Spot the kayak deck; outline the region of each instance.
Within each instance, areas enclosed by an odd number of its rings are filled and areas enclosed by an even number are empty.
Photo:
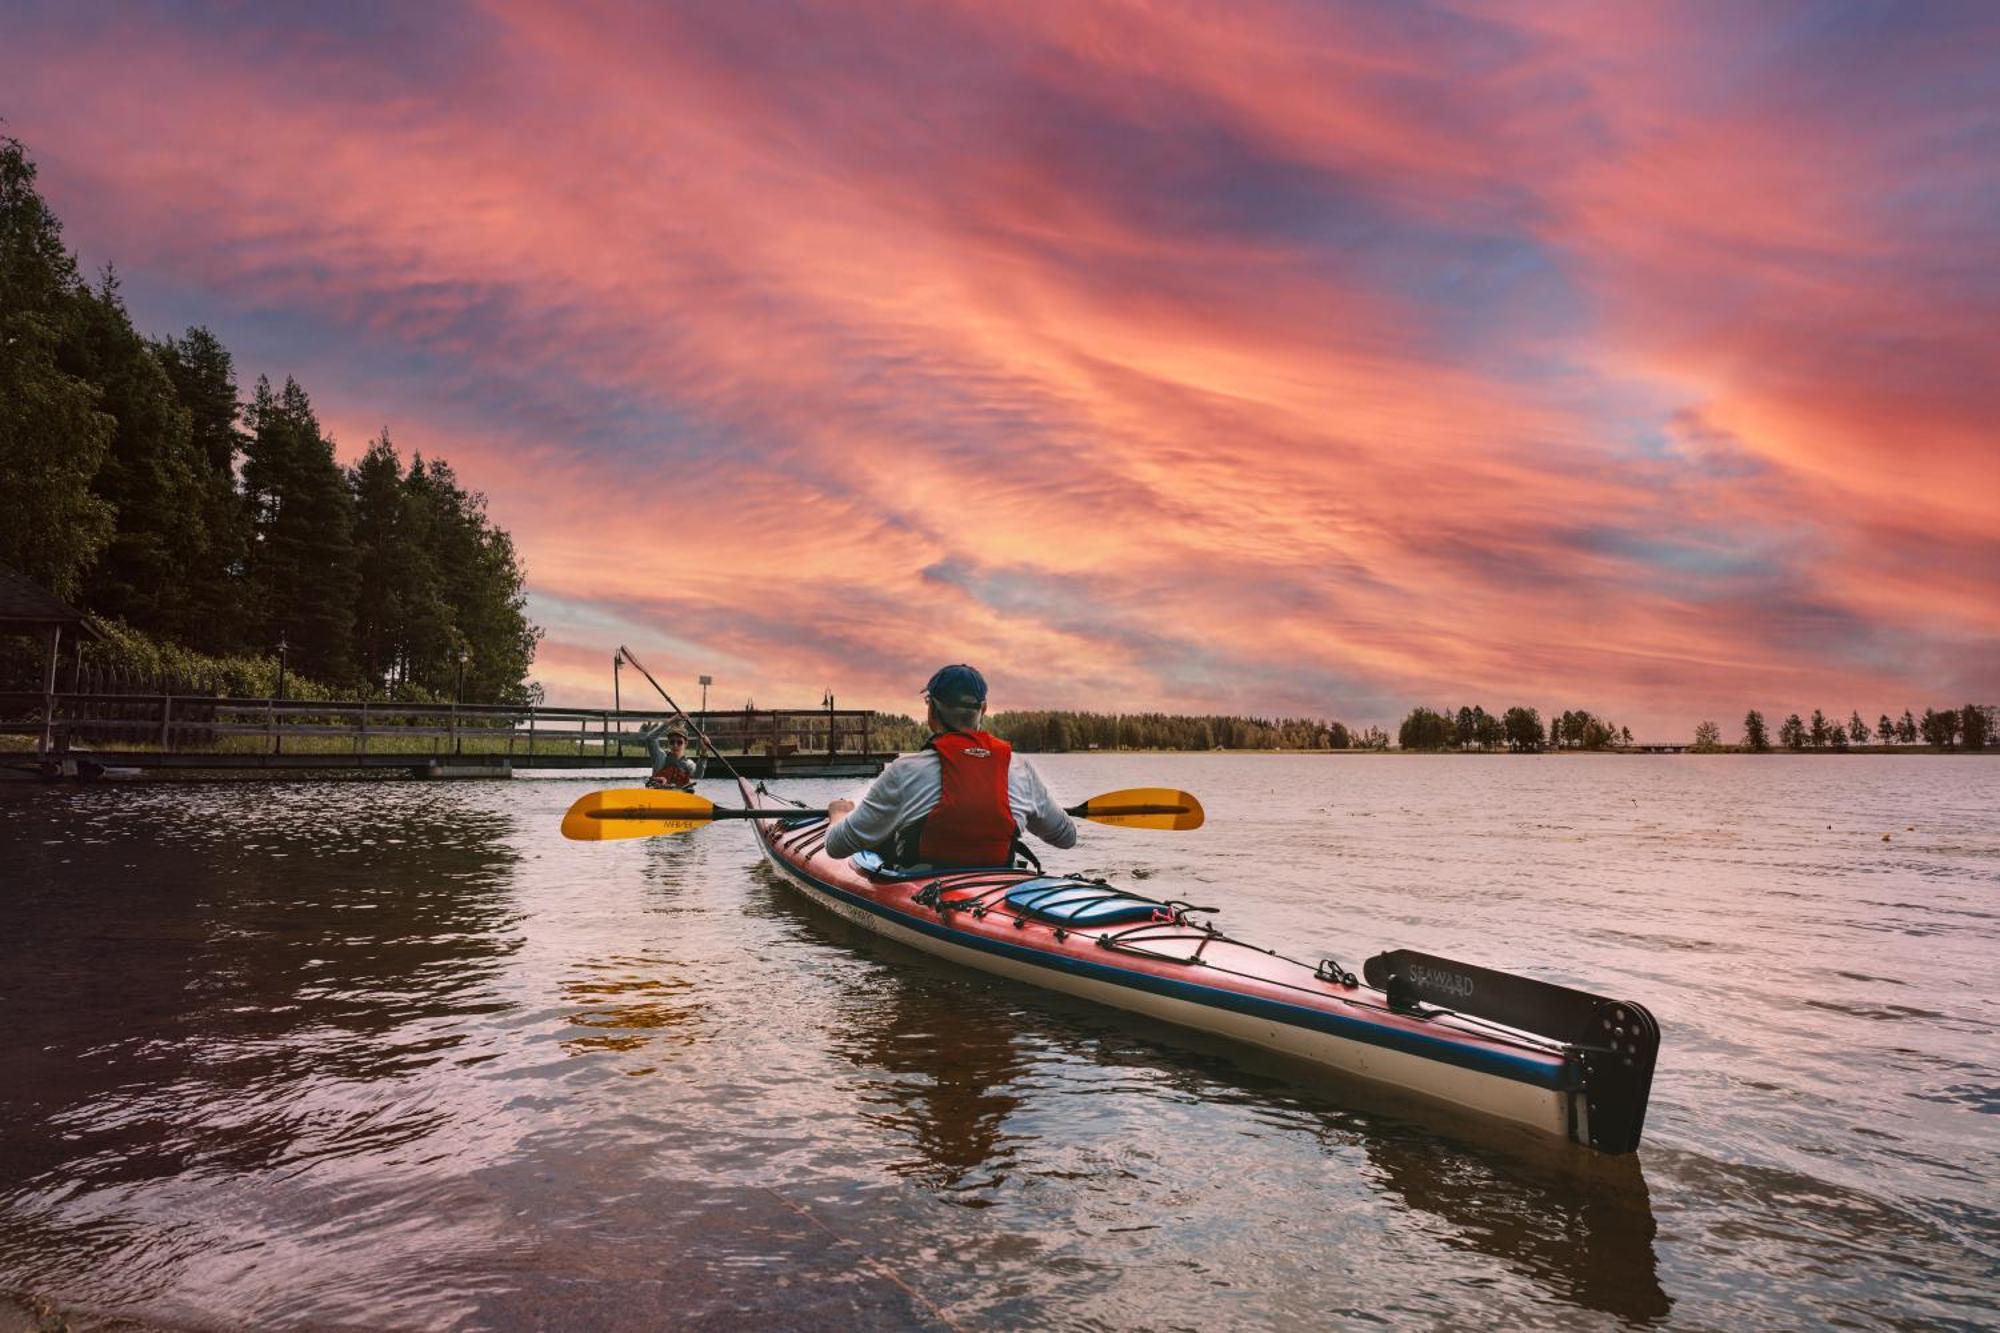
[[[1254,1045],[1614,1152],[1636,1146],[1651,1070],[1651,1049],[1646,1050],[1637,1110],[1608,1103],[1606,1088],[1629,1103],[1631,1090],[1602,1072],[1608,1050],[1513,1027],[1458,1006],[1427,1004],[1366,983],[1330,958],[1309,963],[1230,937],[1206,919],[1214,910],[1134,894],[1104,882],[1014,868],[884,871],[868,853],[845,861],[824,854],[825,819],[815,812],[790,820],[757,821],[757,833],[767,860],[806,897],[877,933],[971,967]],[[745,804],[781,809],[785,803],[744,783]],[[1509,980],[1594,1001],[1591,997],[1519,978]],[[1639,1006],[1599,1000],[1617,1007],[1622,1024]]]

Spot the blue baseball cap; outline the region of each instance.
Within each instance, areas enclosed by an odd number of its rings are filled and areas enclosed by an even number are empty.
[[[987,698],[987,685],[981,674],[973,667],[963,664],[953,664],[941,668],[932,676],[923,693],[931,701],[953,707],[984,706]]]

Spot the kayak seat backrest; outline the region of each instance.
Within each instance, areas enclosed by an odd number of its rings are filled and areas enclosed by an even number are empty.
[[[879,852],[865,849],[849,858],[849,864],[875,879],[891,881],[933,878],[942,873],[960,874],[970,871],[988,871],[1005,872],[1012,867],[938,867],[934,866],[886,867]]]
[[[1105,884],[1067,879],[1043,877],[1027,880],[1006,892],[1004,899],[1009,906],[1028,915],[1070,926],[1096,926],[1155,919],[1164,909],[1160,903],[1131,896]]]

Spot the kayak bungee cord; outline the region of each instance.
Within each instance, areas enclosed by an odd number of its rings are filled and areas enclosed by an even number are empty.
[[[1315,965],[1229,935],[1210,923],[1191,920],[1189,912],[1212,913],[1218,909],[1170,900],[1157,900],[1116,888],[1103,880],[1066,879],[1046,890],[1052,894],[1066,889],[1094,891],[1095,900],[1121,900],[1147,904],[1166,915],[1116,931],[1091,932],[1064,926],[1060,921],[1025,910],[1005,911],[1004,896],[1027,882],[1016,869],[941,874],[918,889],[911,900],[944,916],[962,910],[978,920],[993,912],[1019,929],[1032,925],[1049,927],[1058,943],[1075,934],[1094,941],[1098,947],[1170,963],[1202,967],[1221,974],[1249,980],[1261,978],[1202,956],[1211,944],[1231,944],[1307,970],[1315,980],[1352,990],[1360,988],[1361,980],[1328,955]],[[1498,1038],[1538,1050],[1591,1049],[1445,1006],[1401,1006],[1376,1004],[1354,995],[1333,997],[1360,1008],[1429,1020],[1448,1016],[1485,1030]],[[822,848],[827,826],[809,808],[771,792],[760,782],[757,791],[799,806],[810,822],[787,830],[775,840],[793,855],[811,856]],[[1192,953],[1181,955],[1142,946],[1175,940],[1195,942]],[[1325,992],[1293,982],[1261,977],[1267,984],[1317,997]],[[1168,928],[1187,933],[1159,934]]]
[[[977,920],[995,911],[1018,928],[1048,926],[1059,943],[1074,934],[1094,940],[1098,947],[1172,963],[1204,967],[1221,974],[1256,980],[1253,975],[1203,957],[1210,944],[1224,943],[1251,950],[1308,971],[1316,980],[1354,990],[1361,982],[1330,956],[1316,966],[1231,936],[1211,924],[1190,919],[1189,912],[1213,913],[1216,909],[1175,901],[1158,900],[1118,889],[1101,879],[1063,879],[1046,887],[1032,902],[1013,903],[1006,898],[1034,879],[1021,879],[1024,872],[1011,869],[940,875],[915,891],[911,901],[943,915],[964,910]],[[1059,907],[1076,908],[1111,902],[1142,904],[1153,909],[1154,917],[1120,931],[1091,932],[1067,925],[1037,909]],[[793,855],[811,855],[822,848],[827,826],[817,821],[777,839]],[[1195,941],[1193,952],[1184,956],[1140,946],[1172,940]],[[1324,992],[1292,982],[1272,981],[1285,989],[1316,996]],[[1187,932],[1173,935],[1154,933],[1166,929]]]

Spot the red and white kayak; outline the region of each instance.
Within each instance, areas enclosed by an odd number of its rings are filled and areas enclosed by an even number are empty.
[[[889,871],[869,852],[843,861],[823,853],[826,825],[819,811],[793,818],[753,820],[766,859],[785,880],[813,902],[887,938],[956,963],[1251,1045],[1556,1135],[1607,1153],[1631,1152],[1640,1139],[1659,1038],[1658,1027],[1643,1006],[1403,950],[1369,958],[1359,979],[1331,960],[1305,963],[1229,937],[1209,922],[1207,910],[1126,892],[1106,883],[1016,868]],[[788,804],[739,780],[747,808],[782,809]]]

